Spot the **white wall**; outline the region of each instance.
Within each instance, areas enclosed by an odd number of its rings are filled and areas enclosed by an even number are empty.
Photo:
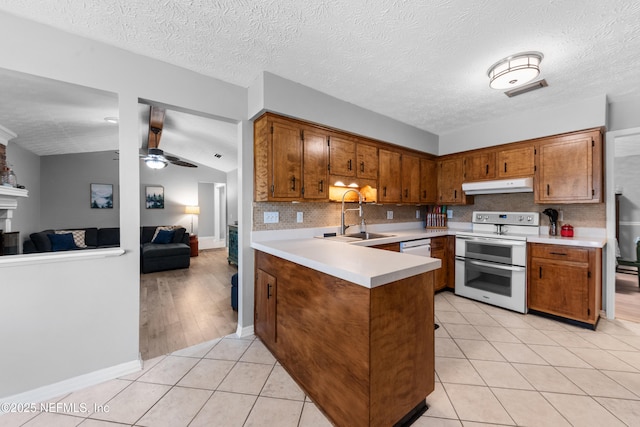
[[[252,118],[264,111],[276,112],[284,115],[317,123],[365,136],[429,153],[438,154],[438,136],[366,109],[344,101],[270,73],[264,72],[261,79],[257,80],[249,89],[249,114]]]
[[[10,141],[7,146],[7,158],[14,168],[18,180],[18,184],[24,185],[29,192],[29,197],[20,199],[12,220],[12,231],[21,231],[20,240],[22,248],[22,242],[30,233],[40,231],[40,197],[41,193],[40,186],[40,157]]]
[[[225,182],[227,174],[221,171],[203,166],[196,168],[181,167],[169,164],[165,169],[154,170],[144,166],[140,167],[140,196],[143,201],[146,186],[164,186],[165,209],[148,209],[141,202],[141,225],[182,225],[189,231],[191,227],[191,215],[185,213],[185,205],[198,205],[199,194],[198,190],[199,182]],[[193,221],[196,227],[199,221],[213,221],[213,217],[206,218],[207,212],[203,211],[200,216]]]
[[[609,104],[609,117],[608,130],[611,131],[621,130],[640,127],[640,96],[629,97]]]
[[[454,130],[440,135],[439,146],[439,154],[442,155],[541,137],[579,130],[603,126],[607,125],[607,97],[603,95],[583,100],[569,102],[561,106],[553,105],[543,109],[516,112],[512,115]]]
[[[622,258],[632,260],[636,260],[636,247],[635,242],[636,238],[640,236],[640,186],[638,186],[640,175],[638,168],[640,161],[640,155],[633,155],[624,157],[616,157],[614,161],[614,188],[621,190],[622,194],[619,198],[619,245]]]
[[[227,186],[226,190],[227,194],[227,223],[232,224],[239,219],[238,214],[238,170],[236,169],[227,173]]]
[[[116,258],[96,260],[80,260],[74,259],[64,262],[2,267],[0,314],[2,351],[0,357],[0,398],[10,396],[137,360],[138,356],[139,304],[139,257],[140,185],[138,150],[138,100],[143,98],[238,121],[246,120],[247,97],[245,89],[99,43],[78,37],[0,12],[0,67],[92,87],[117,93],[119,101],[120,168],[119,172],[121,245],[126,254]],[[250,133],[244,131],[239,142],[251,145]]]
[[[96,227],[118,227],[120,216],[119,189],[119,163],[113,150],[100,152],[44,156],[41,157],[41,220],[37,231],[49,229]],[[92,209],[90,205],[90,183],[113,184],[114,207],[110,209]]]

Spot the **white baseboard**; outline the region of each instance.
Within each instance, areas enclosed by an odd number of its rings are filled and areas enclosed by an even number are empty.
[[[212,236],[201,236],[198,238],[199,248],[200,250],[207,249],[221,248],[226,247],[226,241],[217,239]]]
[[[28,391],[0,399],[0,405],[4,403],[36,403],[48,400],[91,386],[136,372],[142,370],[142,359],[135,360],[75,377]],[[0,410],[0,414],[4,413]]]
[[[253,325],[246,327],[243,328],[239,325],[238,325],[236,333],[239,337],[244,337],[249,336],[254,334],[254,327]]]

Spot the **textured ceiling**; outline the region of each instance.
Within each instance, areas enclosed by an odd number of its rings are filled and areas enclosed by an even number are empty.
[[[518,111],[540,108],[605,94],[612,100],[640,94],[640,2],[625,0],[546,1],[482,0],[324,0],[307,2],[298,0],[176,0],[172,1],[114,0],[97,2],[93,0],[0,0],[0,9],[11,13],[246,87],[263,71],[268,71],[363,107],[437,134]],[[542,74],[550,87],[510,99],[488,87],[487,68],[496,61],[511,54],[530,50],[543,51]]]
[[[117,152],[119,144],[118,125],[105,122],[105,117],[118,117],[118,100],[116,94],[2,69],[0,67],[0,124],[18,135],[12,142],[40,156],[113,150]],[[167,110],[161,141],[161,148],[167,153],[197,164],[228,172],[237,168],[237,132],[235,124],[174,110]],[[140,146],[147,144],[149,105],[140,105]],[[220,158],[213,157],[215,153],[222,154]]]

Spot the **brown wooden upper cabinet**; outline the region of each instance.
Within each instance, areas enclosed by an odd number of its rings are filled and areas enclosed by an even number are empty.
[[[328,199],[328,185],[327,168],[328,162],[327,135],[320,130],[302,125],[293,121],[266,114],[254,122],[254,173],[255,177],[254,194],[254,201],[286,201],[307,199],[311,200]]]
[[[401,200],[404,203],[420,203],[420,159],[419,157],[407,154],[401,154],[402,187]]]
[[[361,143],[357,143],[356,147],[357,169],[357,177],[361,178],[372,179],[374,180],[378,178],[378,148],[375,146]]]
[[[429,159],[421,158],[420,161],[420,203],[432,203],[434,204],[438,202],[437,162]]]
[[[329,138],[329,169],[331,174],[344,176],[355,177],[356,175],[356,143],[354,140],[331,134]]]
[[[327,161],[328,155],[327,134],[311,127],[305,127],[302,134],[303,140],[303,183],[302,194],[304,199],[312,199],[319,200],[328,199],[329,195],[329,185]]]
[[[495,152],[490,150],[482,150],[482,151],[467,155],[464,158],[464,182],[470,182],[489,179],[495,179],[495,169],[496,161]]]
[[[602,203],[603,172],[602,135],[600,128],[588,131],[580,132],[539,139],[536,144],[536,164],[534,196],[536,203]]]
[[[330,174],[333,175],[371,179],[378,179],[378,155],[376,146],[361,143],[354,139],[332,134],[329,139],[329,166]]]
[[[535,146],[532,144],[516,148],[504,149],[497,151],[497,177],[501,179],[534,176],[534,171],[535,159],[534,152]]]
[[[378,149],[379,161],[379,176],[377,194],[378,202],[399,203],[402,201],[401,192],[401,155],[399,152],[382,149]]]
[[[463,156],[444,159],[438,162],[438,191],[439,193],[438,202],[442,204],[460,204],[473,203],[473,196],[466,196],[462,190],[462,184],[464,179],[463,172]]]

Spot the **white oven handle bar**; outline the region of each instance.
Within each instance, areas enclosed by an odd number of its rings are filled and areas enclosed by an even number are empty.
[[[487,267],[501,270],[516,271],[525,271],[526,267],[501,265],[492,263],[484,262],[475,260],[471,260],[458,257],[455,258],[461,261],[466,261],[474,265]]]
[[[493,244],[505,246],[525,246],[527,241],[522,241],[506,239],[502,239],[486,238],[478,237],[456,236],[457,240],[458,239],[470,241],[476,241],[487,242]]]

